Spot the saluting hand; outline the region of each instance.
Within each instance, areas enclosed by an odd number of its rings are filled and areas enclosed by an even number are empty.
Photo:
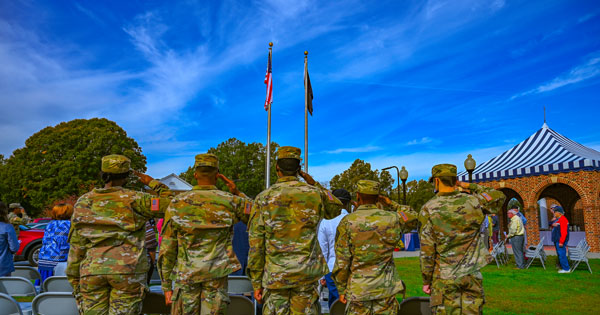
[[[310,185],[315,185],[316,181],[308,174],[300,170],[299,173],[300,176]]]
[[[384,195],[379,195],[378,197],[378,201],[383,204],[388,206],[392,204],[392,202],[390,198]]]
[[[217,178],[223,180],[231,193],[236,195],[239,194],[239,190],[237,188],[236,184],[231,180],[224,175],[220,173],[218,173],[217,176]]]
[[[151,176],[144,174],[135,170],[132,170],[132,173],[136,175],[139,178],[140,182],[146,185],[148,185],[153,179]]]

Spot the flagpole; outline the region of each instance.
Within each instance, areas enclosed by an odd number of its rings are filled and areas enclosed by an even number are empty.
[[[267,130],[266,163],[265,162],[266,167],[265,176],[266,176],[265,180],[265,184],[266,188],[269,188],[270,184],[270,172],[271,150],[271,113],[272,103],[270,103],[269,106],[268,111]],[[272,56],[272,48],[273,44],[271,41],[269,44],[269,56]]]
[[[308,174],[308,96],[307,75],[307,59],[308,51],[304,51],[305,57],[305,61],[304,59],[305,67],[304,76],[305,98],[305,145],[304,156],[305,160],[304,161],[304,172]]]

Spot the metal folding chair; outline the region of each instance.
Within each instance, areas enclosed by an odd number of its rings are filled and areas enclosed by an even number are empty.
[[[578,266],[581,262],[585,262],[587,266],[590,273],[592,273],[592,271],[588,261],[587,255],[590,249],[590,246],[588,246],[586,241],[583,248],[579,251],[575,251],[573,252],[569,251],[569,257],[568,257],[571,262],[572,268],[571,266],[570,272],[573,272]]]
[[[527,249],[525,256],[528,260],[526,267],[526,269],[528,269],[536,258],[540,258],[539,259],[544,269],[546,269],[544,263],[547,257],[545,252],[543,248],[543,241],[544,239],[543,236],[537,246],[533,249]]]
[[[4,293],[13,296],[36,296],[37,292],[34,286],[31,281],[22,277],[0,277],[0,293]]]
[[[56,315],[79,315],[79,313],[75,298],[72,293],[58,292],[47,292],[36,296],[32,302],[32,306],[33,314]]]
[[[225,314],[230,315],[254,315],[255,311],[253,302],[249,299],[243,296],[237,295],[229,295],[230,303]]]
[[[2,310],[2,314],[19,315],[23,315],[23,313],[18,303],[10,296],[6,294],[2,293],[0,293],[0,310]]]

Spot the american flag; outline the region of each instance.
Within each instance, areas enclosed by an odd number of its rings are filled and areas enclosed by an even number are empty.
[[[264,106],[265,110],[268,111],[273,100],[272,89],[272,52],[273,51],[269,50],[268,63],[264,82],[266,85],[266,98]]]

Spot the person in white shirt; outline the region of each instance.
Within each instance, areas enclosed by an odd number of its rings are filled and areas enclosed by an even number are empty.
[[[351,195],[346,189],[336,189],[331,193],[335,196],[344,204],[341,214],[334,218],[329,220],[325,219],[321,221],[318,231],[318,240],[330,272],[321,279],[321,285],[327,285],[329,293],[329,298],[328,302],[330,307],[339,296],[335,283],[330,275],[334,267],[336,258],[335,253],[335,240],[337,227],[344,216],[348,215],[351,210]]]

